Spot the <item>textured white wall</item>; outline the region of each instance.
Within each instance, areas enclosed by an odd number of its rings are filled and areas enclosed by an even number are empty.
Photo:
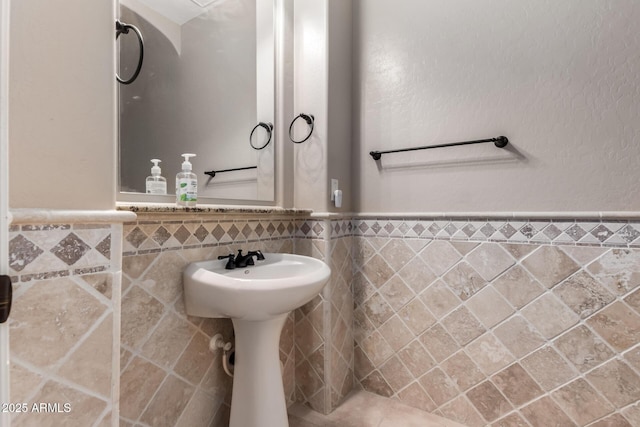
[[[115,31],[114,27],[115,11],[114,0],[67,0],[60,2],[45,0],[18,0],[11,3],[10,90],[10,208],[107,209],[113,209],[115,202],[115,188],[116,154],[115,139],[116,119],[114,71]]]
[[[517,2],[505,0],[458,0],[445,2],[430,0],[354,0],[354,178],[356,183],[355,210],[364,212],[559,211],[640,210],[637,186],[640,179],[640,48],[640,3],[633,0],[580,0]],[[367,152],[507,135],[512,142],[511,150],[499,150],[490,144],[387,155],[376,165]]]

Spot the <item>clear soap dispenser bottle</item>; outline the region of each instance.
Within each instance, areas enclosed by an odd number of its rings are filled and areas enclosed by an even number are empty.
[[[194,157],[197,155],[185,153],[187,154],[182,154],[185,160],[182,164],[182,171],[176,175],[176,203],[180,206],[192,207],[196,206],[197,198],[197,176],[192,171],[192,166],[189,160],[190,157]]]
[[[152,159],[151,161],[154,165],[151,169],[151,176],[146,177],[146,194],[167,195],[167,183],[166,178],[161,176],[161,168],[157,165],[162,161],[158,159]]]

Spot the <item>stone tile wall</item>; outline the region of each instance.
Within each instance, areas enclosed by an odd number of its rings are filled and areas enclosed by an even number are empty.
[[[640,224],[627,222],[523,221],[475,221],[354,219],[355,376],[359,386],[470,426],[638,426],[640,421]]]
[[[296,253],[324,260],[331,268],[332,272],[330,280],[321,294],[309,303],[295,311],[296,385],[296,394],[297,400],[324,414],[332,412],[353,388],[353,301],[351,289],[352,275],[351,249],[353,240],[351,222],[348,218],[340,220],[305,220],[297,222]]]
[[[246,217],[238,219],[219,219],[225,217],[199,214],[192,216],[186,216],[139,214],[137,222],[124,224],[123,281],[121,345],[121,395],[120,414],[122,426],[227,426],[231,399],[232,379],[225,374],[222,367],[222,352],[211,353],[208,347],[211,336],[221,332],[227,341],[233,341],[233,328],[230,319],[205,319],[186,315],[183,302],[182,272],[187,264],[235,252],[239,249],[292,253],[294,248],[295,222],[290,218]],[[285,391],[289,404],[295,400],[294,353],[293,338],[294,322],[292,314],[284,327],[280,346]]]
[[[106,426],[117,425],[118,388],[113,372],[118,363],[117,336],[119,325],[121,250],[122,225],[84,224],[14,225],[9,229],[10,274],[14,283],[14,300],[10,319],[11,395],[12,403],[26,404],[27,413],[14,413],[11,421],[13,426],[85,426],[89,425]],[[39,404],[51,404],[42,409]]]

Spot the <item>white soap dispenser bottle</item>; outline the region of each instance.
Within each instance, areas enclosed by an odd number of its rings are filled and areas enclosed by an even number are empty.
[[[197,200],[197,176],[192,172],[192,166],[188,159],[197,155],[186,153],[182,155],[185,159],[182,165],[182,171],[176,175],[176,202],[178,206],[195,207]]]
[[[146,177],[146,194],[167,195],[167,183],[166,178],[161,176],[161,168],[157,165],[162,161],[158,159],[152,159],[151,161],[154,165],[151,169],[151,176]]]

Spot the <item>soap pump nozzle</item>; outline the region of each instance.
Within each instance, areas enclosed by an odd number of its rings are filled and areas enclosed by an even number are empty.
[[[160,176],[161,174],[161,168],[157,165],[162,161],[158,159],[151,159],[151,162],[155,165],[151,168],[151,172],[152,176]]]
[[[185,153],[185,154],[180,155],[183,156],[185,160],[184,161],[182,164],[182,170],[185,171],[191,171],[192,169],[192,165],[189,161],[190,158],[192,157],[196,157],[196,154]]]

